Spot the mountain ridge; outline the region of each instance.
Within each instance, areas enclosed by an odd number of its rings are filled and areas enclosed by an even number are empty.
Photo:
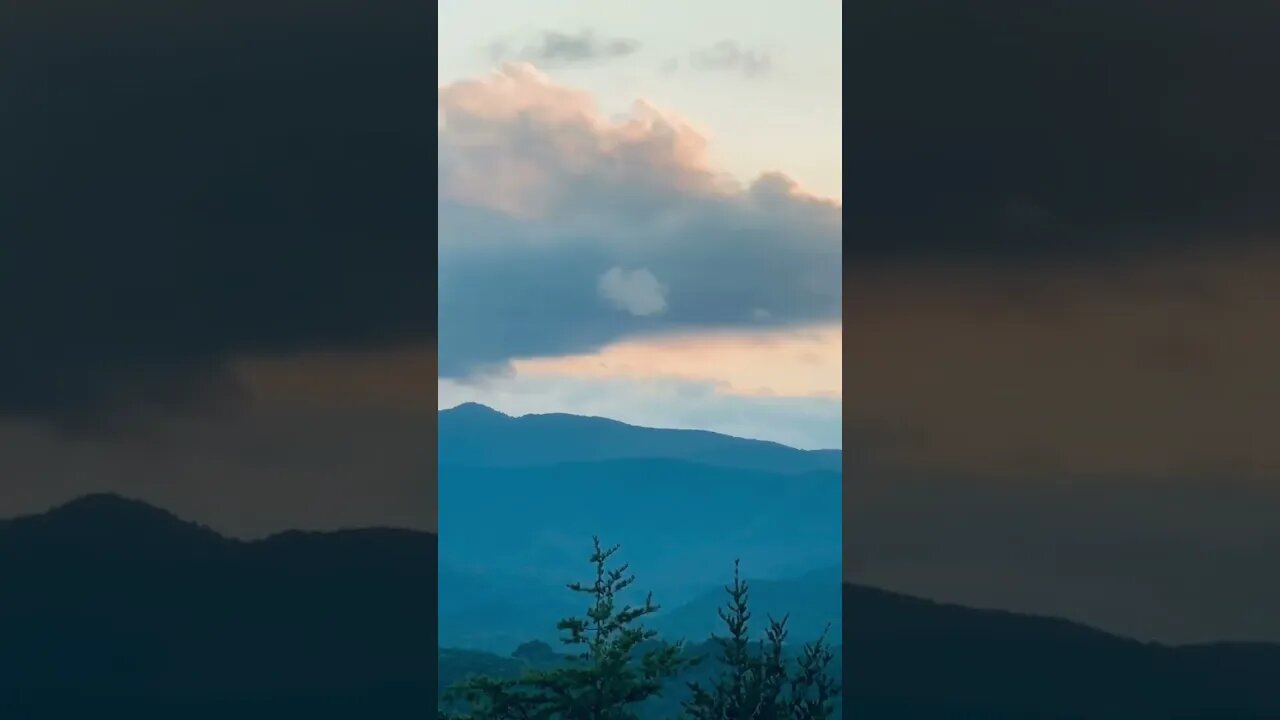
[[[200,717],[206,708],[221,708],[222,717],[290,717],[354,705],[380,708],[389,717],[422,716],[434,702],[435,628],[437,535],[382,527],[332,532],[286,532],[251,541],[231,539],[141,501],[95,495],[58,505],[46,512],[0,521],[0,709],[13,708],[16,717],[38,709],[40,716],[82,717],[85,709],[126,708],[131,712]]]
[[[556,413],[530,414],[511,416],[479,403],[466,403],[437,412],[439,463],[447,465],[500,466],[523,466],[549,464],[557,462],[654,457],[678,458],[718,465],[779,472],[802,470],[841,470],[842,451],[837,449],[803,450],[772,441],[749,439],[706,430],[643,427],[604,417]]]
[[[1166,645],[1127,638],[1062,618],[1027,615],[1000,610],[970,608],[847,583],[843,587],[844,647],[858,649],[846,656],[846,702],[877,718],[911,720],[929,718],[1061,718],[1111,720],[1168,720],[1174,718],[1255,719],[1280,717],[1280,689],[1272,682],[1280,671],[1280,645],[1219,643],[1199,645]]]
[[[31,533],[12,533],[13,519],[0,522],[0,561],[6,581],[0,587],[0,709],[78,705],[64,717],[80,717],[85,708],[160,708],[175,712],[216,707],[238,717],[279,717],[298,708],[381,707],[393,718],[430,712],[438,684],[434,613],[438,574],[431,559],[437,536],[416,531],[290,532],[251,542],[226,540],[231,565],[179,563],[180,575],[154,573],[157,557],[186,551],[186,545],[155,541],[145,546],[150,556],[130,556],[146,572],[115,574],[115,566],[101,567],[102,547],[81,547],[90,563],[48,566],[24,552]],[[843,582],[845,707],[880,720],[1055,718],[1118,720],[1280,718],[1280,645],[1235,642],[1176,645],[1140,642],[1063,619],[971,608]],[[138,505],[96,499],[76,505],[56,523],[29,525],[61,531],[86,518],[107,527],[126,517],[177,517]],[[344,559],[312,544],[318,538],[357,547]],[[262,549],[283,548],[281,557],[249,561]],[[72,531],[70,545],[100,540]],[[173,526],[157,523],[158,533],[173,533]],[[120,513],[105,523],[94,513]],[[249,705],[271,709],[242,712]]]

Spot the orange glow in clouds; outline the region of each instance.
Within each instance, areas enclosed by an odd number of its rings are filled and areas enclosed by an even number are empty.
[[[645,338],[618,342],[593,353],[560,357],[516,360],[513,364],[517,373],[524,375],[559,375],[576,377],[641,379],[662,378],[716,383],[722,392],[735,395],[842,398],[842,327],[837,324],[799,329],[751,332],[724,332]]]

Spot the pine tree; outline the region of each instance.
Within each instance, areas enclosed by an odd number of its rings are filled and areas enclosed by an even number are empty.
[[[471,708],[465,719],[478,720],[635,720],[634,706],[660,693],[664,684],[691,663],[681,657],[682,644],[655,643],[642,653],[637,651],[641,644],[656,640],[656,632],[642,628],[637,621],[659,610],[649,594],[640,608],[620,603],[619,595],[633,584],[636,577],[628,575],[629,565],[611,569],[608,563],[619,547],[602,548],[598,538],[593,538],[594,550],[589,560],[595,567],[595,580],[587,584],[573,583],[567,587],[592,599],[585,618],[566,618],[557,627],[568,634],[561,641],[580,650],[565,667],[547,670],[532,670],[515,680],[472,678],[459,685],[451,694],[466,701]]]
[[[438,709],[438,720],[637,720],[636,708],[647,699],[661,695],[664,685],[699,660],[684,657],[682,643],[657,642],[657,634],[640,626],[639,620],[659,610],[649,594],[640,608],[621,604],[619,597],[635,580],[626,564],[612,570],[608,565],[619,546],[606,549],[593,537],[594,581],[571,584],[566,587],[591,599],[584,618],[562,619],[557,627],[567,635],[561,641],[579,650],[560,667],[527,671],[517,679],[470,678],[449,691],[447,695],[464,701],[469,709],[462,716]],[[751,647],[748,584],[741,579],[739,563],[735,562],[732,584],[725,587],[730,600],[718,613],[729,633],[714,639],[720,643],[723,672],[709,688],[690,682],[691,699],[683,703],[684,717],[694,720],[824,720],[833,716],[833,705],[842,690],[826,672],[834,656],[824,637],[804,645],[791,671],[784,655],[787,617],[770,621],[757,647]]]
[[[726,607],[718,612],[728,631],[728,636],[713,638],[721,644],[721,662],[725,670],[710,689],[698,683],[687,683],[693,697],[684,704],[685,716],[691,720],[818,720],[832,717],[834,700],[840,690],[826,670],[834,656],[823,637],[803,647],[795,676],[790,679],[784,653],[787,617],[777,620],[771,618],[756,652],[752,652],[749,630],[750,613],[748,600],[749,584],[741,580],[739,563],[735,562],[733,583],[725,588],[729,599]],[[790,693],[783,693],[789,683]]]

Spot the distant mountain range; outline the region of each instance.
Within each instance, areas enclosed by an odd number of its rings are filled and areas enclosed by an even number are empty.
[[[833,641],[845,652],[837,665],[844,682],[843,704],[849,717],[884,720],[1274,720],[1280,716],[1280,646],[1231,644],[1172,647],[1135,642],[1063,620],[953,606],[854,585],[843,585],[844,634]],[[511,677],[526,668],[545,666],[554,644],[537,654],[522,649],[519,656],[445,648],[440,649],[440,682],[443,689],[472,672]],[[672,718],[683,685],[675,681],[664,698],[640,714],[645,719]],[[716,644],[693,641],[690,654],[715,657]],[[714,613],[715,601],[703,607],[688,606],[687,610]],[[764,613],[758,613],[755,627],[762,626]],[[655,616],[653,627],[663,627]]]
[[[436,538],[428,534],[387,530],[284,534],[251,544],[230,540],[142,503],[111,496],[90,496],[40,515],[0,521],[0,717],[156,717],[209,718],[424,717],[435,702],[437,684],[466,671],[497,666],[518,670],[523,662],[483,652],[435,651]],[[1061,620],[951,606],[847,584],[843,587],[845,703],[851,717],[893,720],[1123,719],[1134,720],[1280,718],[1280,646],[1237,644],[1170,647],[1135,642]],[[756,591],[762,604],[771,591],[761,582]]]
[[[522,644],[534,640],[556,645],[561,634],[556,630],[556,621],[569,616],[582,616],[588,602],[583,597],[566,589],[564,583],[550,583],[441,570],[439,643],[446,648],[488,651],[505,657]],[[841,634],[841,583],[839,566],[797,577],[780,580],[748,580],[753,614],[763,623],[767,617],[788,617],[789,638],[795,642],[811,641],[825,633],[828,640],[838,644]],[[731,579],[731,567],[721,583],[709,582],[684,602],[670,602],[658,593],[653,600],[662,608],[646,622],[664,637],[699,643],[724,629],[716,611],[724,606],[727,596],[724,587]],[[643,603],[645,586],[639,578],[637,591],[623,599],[634,604]]]
[[[649,590],[669,609],[692,601],[729,581],[735,560],[741,560],[743,575],[763,581],[784,580],[823,568],[838,568],[841,561],[841,475],[839,451],[803,451],[777,444],[697,431],[641,428],[607,419],[566,415],[508,416],[478,404],[467,404],[439,413],[439,468],[438,485],[441,579],[441,640],[450,646],[504,651],[554,628],[555,619],[580,608],[563,584],[587,578],[592,537],[622,546],[616,561],[628,563],[637,576],[637,588]],[[839,571],[830,577],[829,621],[838,625]],[[705,626],[689,619],[677,628],[701,634]]]
[[[108,494],[82,498],[44,514],[0,521],[0,717],[114,717],[117,709],[134,717],[422,717],[431,711],[435,694],[436,536],[400,530],[359,530],[329,533],[290,532],[252,543],[231,540],[142,503]]]
[[[946,605],[867,588],[844,586],[845,702],[860,717],[890,720],[1060,720],[1189,720],[1280,719],[1280,645],[1223,644],[1173,647],[1136,642],[1062,620]]]
[[[535,414],[512,417],[480,404],[466,403],[438,413],[439,465],[446,466],[489,467],[524,467],[617,460],[656,459],[681,460],[701,465],[776,473],[841,472],[842,453],[838,450],[800,450],[772,442],[739,438],[707,431],[659,429],[633,426],[611,419],[563,414]]]

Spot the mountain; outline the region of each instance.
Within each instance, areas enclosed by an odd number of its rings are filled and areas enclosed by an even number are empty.
[[[112,496],[91,496],[38,515],[0,521],[0,717],[71,717],[102,716],[211,718],[422,717],[436,698],[437,684],[475,670],[514,672],[528,663],[487,652],[435,650],[436,536],[399,530],[359,530],[331,533],[289,532],[256,542],[236,542],[139,502]],[[887,720],[1052,718],[1138,720],[1280,718],[1280,645],[1221,644],[1171,647],[1126,639],[1062,620],[943,604],[860,586],[842,586],[845,702],[855,716]],[[834,570],[826,567],[790,582],[824,587]],[[700,612],[712,596],[698,596],[671,614]],[[754,597],[764,604],[773,591],[772,582],[755,581]],[[779,610],[803,606],[800,591],[789,600],[778,591]],[[491,583],[518,595],[525,589],[490,578]]]
[[[512,417],[471,402],[439,413],[438,494],[441,544],[440,640],[450,647],[507,652],[528,639],[555,640],[554,622],[568,614],[581,612],[581,600],[565,590],[565,583],[587,579],[592,538],[621,547],[615,562],[626,563],[639,578],[636,587],[650,590],[669,609],[713,593],[731,578],[735,560],[741,560],[744,575],[767,582],[841,564],[841,477],[839,451],[815,452],[707,432],[642,428],[607,419],[559,414]],[[828,623],[839,617],[839,573],[829,583]],[[676,629],[702,635],[707,624],[673,615]]]
[[[562,633],[555,628],[561,618],[583,615],[588,602],[580,595],[567,590],[564,583],[539,582],[535,579],[507,577],[458,571],[443,567],[440,571],[439,641],[442,648],[486,651],[505,656],[527,641],[539,641],[558,646]],[[814,640],[827,631],[828,641],[839,642],[841,631],[841,578],[839,566],[797,577],[780,580],[749,580],[752,613],[763,623],[768,615],[779,619],[788,614],[789,640],[796,643]],[[659,631],[663,637],[699,643],[724,629],[716,611],[723,607],[728,597],[724,586],[731,581],[731,565],[723,574],[722,583],[705,582],[688,602],[674,602],[657,592],[653,599],[662,609],[647,619],[645,625]],[[635,591],[622,599],[636,605],[643,603],[648,586],[640,578]]]
[[[436,536],[424,533],[379,529],[323,533],[289,532],[252,543],[232,540],[142,503],[107,494],[79,499],[44,514],[0,521],[0,716],[82,716],[120,710],[135,716],[228,717],[323,717],[338,716],[419,717],[430,710],[435,692]]]
[[[534,641],[523,646],[513,655],[506,657],[486,652],[441,648],[439,652],[439,685],[444,704],[456,710],[464,710],[466,705],[444,695],[447,689],[471,675],[484,675],[497,678],[513,678],[528,670],[562,667],[569,661],[567,651],[557,652],[554,646]],[[721,645],[708,641],[687,644],[681,654],[687,659],[701,661],[678,676],[666,682],[662,693],[634,707],[638,720],[670,720],[681,715],[683,701],[691,697],[686,682],[696,682],[710,688],[724,669],[720,661]],[[828,669],[829,673],[837,677],[841,674],[841,647],[832,646],[834,657]],[[784,648],[783,655],[787,662],[794,663],[798,655],[798,648]],[[834,717],[840,717],[841,704],[837,698]],[[641,653],[647,647],[642,644]]]
[[[585,603],[561,583],[541,581],[536,578],[505,576],[453,569],[442,565],[439,570],[438,642],[442,648],[488,651],[506,655],[525,642],[536,639],[556,645],[558,634],[556,623],[562,618],[583,613]]]
[[[644,586],[668,603],[681,603],[730,579],[734,560],[742,559],[744,574],[763,579],[780,578],[841,563],[841,475],[833,472],[776,473],[694,463],[684,460],[645,458],[523,467],[439,467],[438,490],[441,564],[447,567],[557,585],[584,578],[593,535],[607,545],[620,544],[618,562],[628,562]],[[442,585],[442,598],[455,591]]]
[[[798,473],[818,471],[839,472],[842,466],[840,450],[801,450],[770,442],[738,438],[706,431],[661,429],[638,427],[610,419],[562,414],[538,414],[512,417],[477,403],[466,403],[438,413],[439,464],[449,466],[492,467],[520,467],[645,458],[678,459],[705,465],[779,473]]]
[[[1280,645],[1219,644],[1188,646],[1145,644],[1063,620],[949,605],[861,586],[843,585],[844,637],[832,671],[843,675],[843,702],[851,717],[896,720],[1273,720],[1280,716]],[[440,682],[442,690],[471,672],[510,677],[526,668],[547,666],[548,647],[537,653],[522,651],[519,658],[474,651],[440,650]],[[641,718],[671,718],[682,684],[674,682],[657,707],[641,712]],[[701,643],[688,648],[695,655],[715,655],[715,644]],[[698,672],[711,672],[705,663]]]
[[[842,623],[841,567],[835,566],[809,573],[801,577],[779,580],[747,580],[751,611],[756,620],[755,626],[759,631],[770,617],[780,620],[787,616],[788,641],[795,643],[808,642],[824,635],[831,644],[841,642]],[[664,637],[685,639],[691,642],[702,642],[713,634],[723,634],[725,628],[716,611],[725,606],[728,596],[723,584],[706,591],[691,601],[655,614],[650,625]]]
[[[1172,647],[1133,641],[1062,620],[946,605],[863,587],[844,586],[845,703],[865,716],[887,720],[1036,719],[1142,720],[1280,718],[1280,646],[1227,644]]]

